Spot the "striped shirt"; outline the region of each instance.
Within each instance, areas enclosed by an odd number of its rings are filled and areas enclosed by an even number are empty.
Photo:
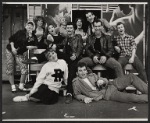
[[[116,38],[117,44],[120,48],[121,50],[121,56],[131,56],[132,54],[132,50],[137,48],[137,46],[135,42],[134,37],[132,35],[124,34],[126,35],[122,38],[119,34]]]

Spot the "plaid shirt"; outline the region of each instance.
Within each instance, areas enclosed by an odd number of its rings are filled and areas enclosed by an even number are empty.
[[[120,48],[121,50],[121,56],[131,56],[132,54],[132,50],[137,48],[137,46],[135,42],[134,37],[131,35],[125,34],[125,36],[123,39],[119,34],[116,38],[117,44]]]

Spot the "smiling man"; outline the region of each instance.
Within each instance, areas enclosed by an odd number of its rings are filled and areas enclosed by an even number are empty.
[[[81,102],[87,103],[91,103],[93,101],[99,101],[103,99],[106,100],[110,100],[127,103],[132,103],[130,102],[139,103],[147,103],[148,101],[148,85],[136,76],[132,74],[127,75],[117,78],[110,82],[105,78],[100,78],[94,73],[92,73],[88,74],[87,69],[87,67],[85,63],[79,62],[77,68],[77,76],[73,81],[73,83],[74,97]],[[136,88],[142,92],[141,96],[136,94],[123,92],[120,91],[124,89],[129,85],[133,84]]]
[[[119,34],[116,38],[116,40],[117,46],[115,46],[115,50],[119,53],[120,53],[120,56],[118,60],[119,62],[122,66],[124,69],[124,67],[127,63],[131,63],[135,69],[136,69],[139,74],[139,76],[144,82],[148,83],[147,76],[143,65],[136,54],[137,45],[136,44],[133,36],[132,35],[128,35],[125,31],[125,28],[123,23],[122,22],[118,22],[117,25],[117,30]]]
[[[63,45],[64,47],[63,52],[65,56],[65,59],[68,64],[68,68],[69,72],[68,77],[67,94],[66,103],[68,103],[72,102],[72,95],[73,91],[72,86],[72,81],[74,77],[75,79],[76,74],[76,70],[78,61],[80,60],[82,56],[83,44],[83,40],[81,35],[77,34],[75,34],[74,26],[72,22],[68,22],[67,25],[66,29],[67,31],[67,36],[65,40],[63,41]]]

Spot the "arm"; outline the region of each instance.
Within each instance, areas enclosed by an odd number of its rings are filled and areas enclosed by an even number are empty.
[[[77,58],[82,54],[83,44],[83,40],[81,35],[78,35],[77,48],[77,52],[76,50],[75,54]]]
[[[48,67],[44,65],[41,70],[37,78],[36,77],[36,81],[34,85],[29,94],[31,95],[37,91],[39,86],[42,84],[43,84],[44,81],[46,76],[46,67]]]
[[[64,82],[67,86],[68,74],[68,66],[66,62],[64,60],[64,70],[65,68],[64,73],[63,79],[64,77]]]
[[[83,95],[80,90],[80,86],[79,88],[77,83],[79,83],[77,81],[79,80],[74,80],[73,83],[74,97],[79,101],[83,101],[84,103],[84,99],[88,97],[84,95]]]

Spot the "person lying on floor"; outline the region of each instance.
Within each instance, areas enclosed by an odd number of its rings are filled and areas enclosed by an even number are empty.
[[[98,78],[98,76],[94,73],[92,73],[88,74],[86,64],[82,62],[80,62],[78,63],[77,72],[77,76],[73,81],[73,83],[74,97],[78,100],[85,103],[89,103],[93,101],[99,101],[103,99],[105,100],[109,100],[127,103],[133,102],[140,103],[147,103],[148,101],[148,86],[146,83],[136,76],[132,74],[122,76],[117,78],[112,81],[109,81],[105,78]],[[138,90],[143,93],[141,95],[137,95],[137,94],[121,92],[121,90],[125,89],[125,88],[130,85],[132,85]]]
[[[14,103],[15,102],[28,101],[34,101],[39,102],[39,101],[44,104],[53,104],[57,102],[58,101],[59,91],[60,87],[61,89],[62,81],[67,85],[68,74],[68,70],[67,63],[63,60],[58,59],[57,54],[53,49],[48,49],[47,52],[46,56],[48,60],[48,61],[42,68],[39,74],[33,87],[29,93],[30,94],[28,94],[24,96],[18,96],[13,98]]]

